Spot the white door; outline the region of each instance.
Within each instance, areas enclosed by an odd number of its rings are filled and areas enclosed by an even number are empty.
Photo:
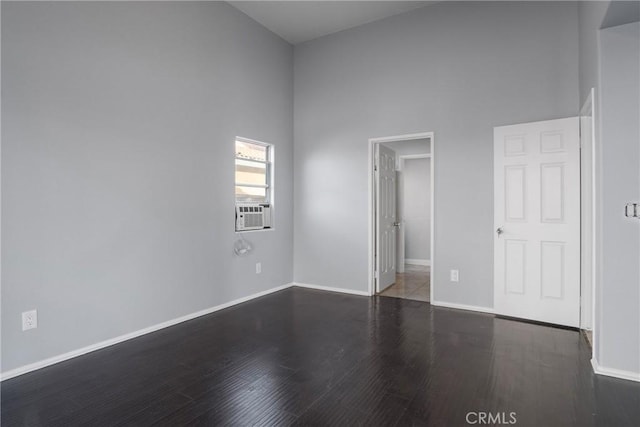
[[[401,171],[399,169],[396,173],[396,224],[399,224],[396,228],[397,237],[396,238],[396,250],[397,254],[396,259],[396,273],[404,273],[405,257],[405,228],[403,220],[404,214],[403,210],[404,202],[404,193],[403,189],[404,185],[404,179]]]
[[[575,327],[579,327],[580,307],[580,187],[579,118],[571,118],[499,127],[494,128],[494,299],[495,309],[498,314]]]
[[[395,282],[396,270],[396,189],[395,151],[377,143],[375,157],[376,217],[376,256],[377,290],[380,292]]]

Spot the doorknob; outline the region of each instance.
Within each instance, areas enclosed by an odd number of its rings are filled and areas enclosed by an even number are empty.
[[[393,226],[395,227],[399,227],[400,225],[400,223],[398,222],[394,222]]]
[[[500,235],[504,233],[503,227],[498,227],[496,230],[496,232],[498,236],[499,238],[500,236]]]

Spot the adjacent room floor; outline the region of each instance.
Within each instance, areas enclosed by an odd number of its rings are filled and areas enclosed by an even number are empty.
[[[435,307],[423,302],[394,298],[355,296],[296,288],[292,288],[2,382],[2,426],[147,425],[363,425],[367,426],[420,425],[464,425],[482,412],[515,417],[518,426],[637,426],[640,419],[640,384],[592,374],[588,345],[579,332],[498,318],[494,316]]]
[[[406,264],[404,273],[397,273],[395,283],[384,290],[379,294],[382,296],[401,298],[426,302],[430,302],[430,267]]]

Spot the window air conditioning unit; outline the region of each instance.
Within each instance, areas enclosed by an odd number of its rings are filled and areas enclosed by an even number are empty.
[[[268,204],[236,204],[236,231],[258,230],[260,229],[271,228],[271,206]]]

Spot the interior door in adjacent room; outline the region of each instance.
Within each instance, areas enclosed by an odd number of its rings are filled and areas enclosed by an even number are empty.
[[[498,127],[494,128],[494,299],[496,313],[516,317],[574,327],[578,327],[580,320],[580,183],[579,118],[570,118]]]
[[[396,165],[395,152],[381,144],[375,144],[375,194],[376,200],[375,207],[376,227],[376,254],[377,291],[380,292],[395,282],[396,278]]]

